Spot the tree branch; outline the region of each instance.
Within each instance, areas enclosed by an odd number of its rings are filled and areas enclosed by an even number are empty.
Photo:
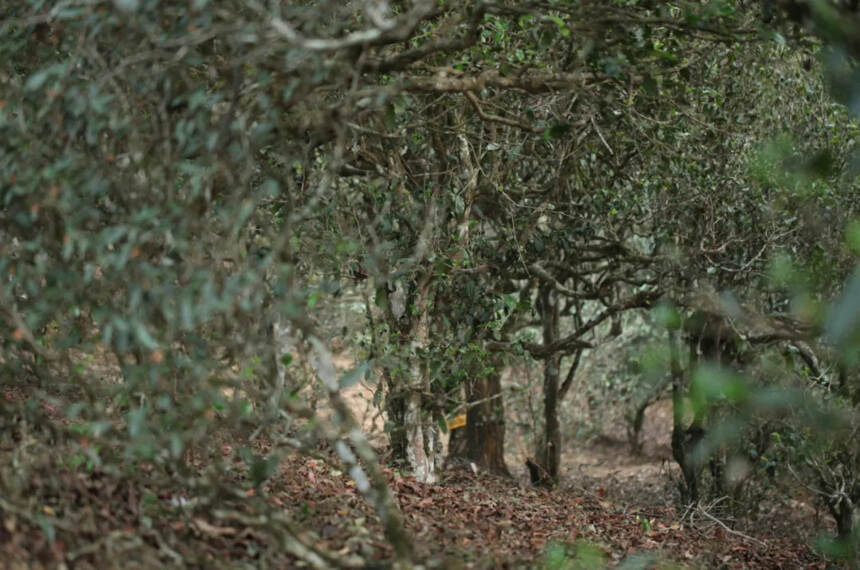
[[[468,21],[468,29],[464,37],[437,39],[426,43],[418,47],[410,49],[386,59],[378,58],[368,58],[361,63],[361,70],[367,72],[378,72],[385,73],[404,69],[411,64],[430,55],[444,51],[457,51],[469,48],[477,42],[480,24],[489,7],[488,3],[479,3],[472,14]]]
[[[496,115],[486,113],[481,107],[476,95],[470,91],[466,91],[464,94],[482,120],[499,123],[533,133],[538,134],[543,133],[546,129],[529,125],[510,119]]]
[[[474,92],[489,88],[521,90],[533,94],[539,94],[570,89],[575,86],[584,87],[591,81],[598,79],[597,75],[589,72],[559,73],[526,72],[518,75],[508,76],[489,70],[473,76],[459,75],[454,69],[445,69],[437,72],[433,77],[413,77],[405,80],[399,84],[397,91],[418,92]]]
[[[658,290],[637,293],[611,306],[587,322],[573,333],[548,345],[541,345],[529,343],[522,345],[536,358],[545,358],[559,352],[567,352],[583,348],[594,348],[591,344],[580,340],[585,334],[613,315],[620,312],[635,308],[648,308],[658,299],[662,296],[662,292]]]

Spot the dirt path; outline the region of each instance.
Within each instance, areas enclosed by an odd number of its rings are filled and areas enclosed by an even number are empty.
[[[619,426],[606,430],[613,435],[598,437],[586,442],[570,446],[563,454],[562,459],[564,484],[573,488],[578,488],[618,502],[651,507],[671,505],[677,501],[677,488],[675,480],[679,471],[671,457],[670,441],[671,437],[671,402],[663,401],[655,404],[648,411],[642,434],[643,449],[639,454],[632,453],[629,443],[620,437],[624,429]]]
[[[661,401],[648,410],[642,435],[643,449],[642,454],[633,454],[627,441],[621,439],[622,429],[609,430],[614,437],[599,437],[583,444],[571,446],[562,456],[563,472],[562,489],[596,498],[603,504],[643,513],[673,511],[676,523],[687,524],[675,510],[680,500],[678,486],[681,472],[671,456],[671,401]],[[806,491],[773,481],[760,491],[758,508],[744,516],[723,521],[730,529],[770,542],[778,540],[787,540],[794,544],[811,543],[820,532],[833,532],[833,523]],[[701,515],[698,521],[707,523],[705,527],[718,528],[720,524]]]
[[[672,402],[664,399],[648,409],[642,431],[642,452],[635,455],[626,439],[623,425],[606,426],[605,435],[582,442],[568,442],[562,456],[562,480],[556,501],[566,501],[578,497],[608,512],[635,513],[633,520],[639,515],[669,529],[684,526],[676,509],[679,499],[678,483],[680,474],[671,454]],[[808,496],[798,495],[789,499],[779,498],[762,501],[759,514],[748,520],[726,521],[735,529],[756,536],[763,536],[770,542],[787,540],[796,548],[809,540],[814,533],[829,526]],[[384,448],[387,442],[384,430],[384,417],[373,402],[376,387],[366,382],[361,382],[344,391],[344,396],[374,443]],[[508,433],[506,459],[517,480],[518,488],[529,488],[527,473],[523,463],[530,451],[520,432],[512,429]],[[354,367],[353,359],[339,354],[335,364],[343,371]],[[697,530],[709,537],[721,525],[714,522]],[[607,514],[596,510],[594,516],[599,519]],[[536,512],[543,507],[535,505]]]

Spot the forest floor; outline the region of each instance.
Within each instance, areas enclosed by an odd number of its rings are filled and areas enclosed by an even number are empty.
[[[415,543],[417,557],[430,568],[599,568],[621,564],[629,568],[827,568],[798,534],[769,524],[754,535],[729,528],[702,513],[695,523],[682,521],[663,485],[662,466],[643,461],[637,470],[630,464],[612,464],[621,455],[607,446],[597,446],[578,457],[588,460],[576,466],[577,478],[566,477],[560,488],[553,490],[533,488],[524,475],[509,479],[478,472],[463,464],[447,469],[440,484],[422,484],[388,470],[390,482]],[[291,476],[272,483],[270,492],[309,507],[307,523],[318,527],[324,546],[339,552],[354,552],[382,560],[390,556],[366,505],[358,498],[349,479],[318,461],[296,458],[287,463]],[[349,521],[361,520],[359,527]]]
[[[484,473],[460,461],[446,469],[440,484],[426,485],[387,469],[389,479],[414,540],[417,556],[430,568],[597,568],[620,566],[631,568],[825,568],[829,565],[810,548],[811,540],[830,521],[812,508],[808,499],[763,500],[755,521],[750,517],[732,520],[716,506],[704,506],[682,513],[678,512],[677,470],[670,452],[671,403],[661,401],[650,410],[642,434],[643,448],[641,454],[631,454],[626,440],[603,436],[573,445],[563,455],[564,472],[560,486],[553,490],[534,488],[528,480],[521,451],[508,453],[512,479]],[[390,554],[368,509],[357,496],[349,480],[320,461],[293,458],[288,464],[293,477],[280,481],[283,494],[310,506],[314,514],[306,522],[321,525],[325,547],[338,552],[362,552],[365,557],[386,559]],[[368,404],[372,395],[368,387],[356,386],[346,397],[368,430],[376,433],[380,422]],[[349,521],[362,520],[361,534],[377,537],[363,545]],[[524,448],[513,433],[511,448]]]
[[[531,486],[520,457],[510,456],[511,479],[490,475],[461,462],[445,468],[441,483],[427,486],[388,468],[384,469],[414,542],[415,556],[426,568],[463,569],[525,568],[556,569],[620,567],[631,568],[824,568],[829,566],[809,545],[817,532],[829,523],[802,499],[764,502],[756,521],[750,518],[731,522],[708,508],[678,513],[676,477],[666,437],[667,405],[656,404],[645,425],[643,454],[630,455],[626,442],[604,436],[584,442],[572,442],[563,457],[564,472],[560,486],[552,491]],[[261,549],[275,548],[257,530],[222,525],[204,513],[165,513],[161,519],[143,517],[142,492],[132,478],[118,478],[105,474],[75,475],[62,471],[31,483],[44,512],[60,523],[59,511],[85,506],[87,527],[61,527],[64,539],[51,540],[40,524],[24,524],[26,513],[0,515],[0,567],[19,568],[55,567],[68,560],[73,541],[79,552],[76,568],[155,567],[168,546],[185,559],[220,561],[222,566],[253,565]],[[258,497],[285,511],[313,543],[341,556],[356,555],[374,567],[384,568],[393,555],[372,509],[359,495],[349,477],[322,459],[294,454],[283,458],[278,471],[257,490]],[[373,390],[358,385],[347,395],[355,412],[382,446],[381,421],[370,404]],[[149,558],[132,562],[106,552],[116,538],[139,546],[151,543]],[[277,568],[303,567],[300,563],[279,551]],[[267,451],[265,441],[258,442],[261,454]],[[161,499],[176,502],[178,495]],[[8,393],[6,399],[24,396]]]

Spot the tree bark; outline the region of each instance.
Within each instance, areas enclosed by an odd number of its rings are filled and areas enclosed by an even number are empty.
[[[406,402],[405,420],[406,436],[406,457],[408,466],[418,482],[433,483],[438,481],[443,459],[439,429],[431,414],[424,409],[423,396],[430,391],[430,377],[428,368],[420,356],[428,346],[429,338],[429,317],[426,299],[426,291],[419,292],[418,313],[412,332],[410,378],[411,385]]]
[[[467,400],[470,404],[467,414],[467,423],[465,427],[466,445],[466,456],[472,461],[492,473],[505,476],[510,476],[504,457],[505,420],[501,384],[501,374],[498,367],[494,367],[493,371],[486,375],[475,379],[467,385]]]
[[[679,360],[676,335],[672,333],[670,342],[672,375],[673,415],[672,449],[674,458],[681,468],[684,480],[681,490],[682,502],[689,504],[697,501],[703,496],[718,497],[726,491],[724,478],[726,458],[724,449],[712,451],[708,457],[701,457],[696,448],[706,436],[713,412],[705,408],[697,410],[689,426],[683,426],[683,400],[689,389]],[[737,350],[739,342],[736,333],[716,314],[697,310],[686,319],[683,329],[690,350],[689,367],[691,373],[705,363],[727,366],[737,362],[740,357]],[[710,465],[711,484],[706,486],[701,479],[703,465]]]
[[[695,423],[688,427],[684,425],[684,398],[687,388],[677,346],[677,336],[674,332],[670,332],[670,367],[672,379],[673,425],[671,440],[671,445],[673,457],[681,469],[683,479],[680,483],[681,502],[685,505],[697,502],[699,497],[698,482],[698,469],[692,451],[704,434],[703,430],[696,428]]]
[[[428,300],[431,273],[427,271],[416,287],[411,303],[407,303],[403,285],[399,282],[388,295],[389,303],[388,317],[393,329],[398,330],[401,346],[409,350],[407,374],[390,377],[388,409],[392,423],[391,441],[394,458],[398,461],[421,482],[434,483],[438,481],[443,459],[440,434],[432,413],[425,409],[424,395],[430,393],[430,376],[428,368],[422,357],[429,345],[429,311]],[[414,313],[410,319],[406,313],[406,306],[414,306]]]
[[[561,438],[560,426],[558,418],[558,407],[560,391],[560,363],[561,357],[557,352],[547,356],[544,360],[544,431],[538,451],[538,460],[540,468],[540,484],[548,486],[554,486],[558,483],[560,466]],[[555,342],[560,336],[559,323],[559,310],[556,292],[551,287],[543,287],[540,293],[540,305],[543,328],[543,345],[548,346]]]
[[[385,408],[388,422],[387,431],[392,461],[399,467],[406,467],[407,446],[406,431],[406,405],[405,394],[399,380],[394,377],[390,370],[383,371],[386,388]]]
[[[465,426],[450,430],[450,435],[448,447],[448,458],[469,458],[468,455],[467,440]]]
[[[631,447],[631,452],[635,455],[640,455],[642,451],[641,431],[644,423],[646,410],[651,403],[650,399],[646,399],[637,406],[628,426],[628,441]]]
[[[827,505],[837,525],[837,535],[839,539],[846,541],[850,540],[853,535],[854,519],[855,511],[853,503],[847,497],[840,497],[840,500],[830,500]]]

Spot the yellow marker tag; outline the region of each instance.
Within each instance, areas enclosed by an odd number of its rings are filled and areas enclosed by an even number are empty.
[[[447,421],[448,430],[453,430],[465,426],[467,422],[466,423],[467,414],[461,414]]]

